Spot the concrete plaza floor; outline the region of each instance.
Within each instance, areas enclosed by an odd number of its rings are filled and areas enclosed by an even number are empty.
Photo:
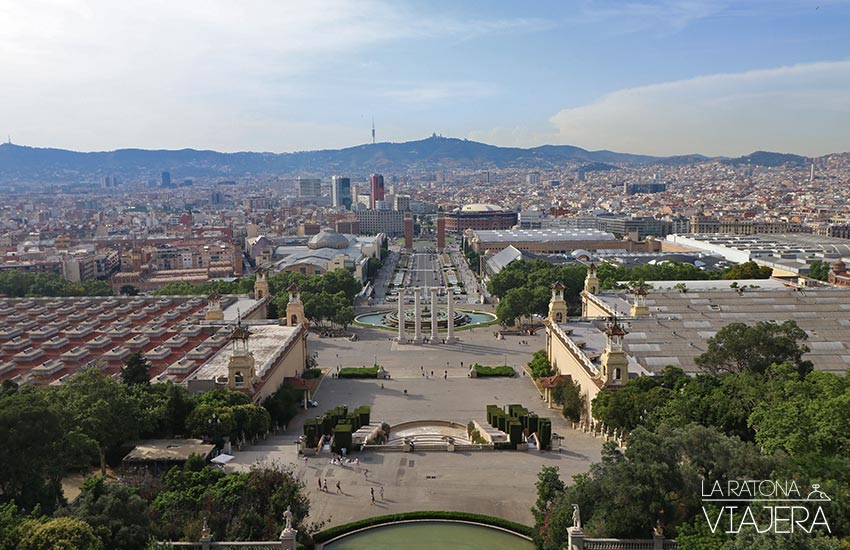
[[[504,340],[495,340],[492,326],[474,330],[458,332],[463,344],[443,345],[401,346],[388,340],[394,333],[377,329],[355,329],[360,341],[310,337],[309,350],[317,353],[320,367],[371,365],[376,357],[392,376],[390,380],[345,380],[325,376],[315,397],[321,406],[303,412],[287,427],[287,431],[240,451],[228,469],[241,470],[260,460],[294,464],[311,498],[311,520],[334,525],[381,514],[418,510],[451,510],[487,514],[531,525],[530,509],[536,497],[535,479],[542,466],[558,466],[566,482],[600,459],[602,440],[572,429],[556,410],[548,410],[529,377],[478,379],[467,378],[467,366],[472,363],[525,365],[534,351],[545,346],[542,331],[535,336],[509,336]],[[552,420],[553,431],[564,437],[561,452],[474,451],[462,452],[359,452],[360,466],[334,466],[327,455],[298,459],[294,443],[302,431],[303,421],[337,405],[370,405],[372,422],[397,423],[414,420],[446,420],[466,424],[471,420],[485,421],[487,404],[519,403]],[[328,492],[317,490],[319,480],[327,480]],[[370,505],[370,488],[374,488],[377,502]],[[336,481],[340,482],[342,494],[336,494]],[[380,497],[381,485],[386,490],[383,502]],[[429,374],[423,378],[420,367]]]

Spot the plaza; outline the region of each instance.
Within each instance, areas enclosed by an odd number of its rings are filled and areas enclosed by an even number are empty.
[[[419,510],[465,511],[495,516],[529,525],[533,522],[530,510],[536,497],[535,481],[542,466],[557,466],[566,482],[600,459],[603,440],[573,429],[557,409],[548,409],[529,377],[478,379],[467,378],[469,364],[512,365],[520,372],[534,351],[546,347],[543,330],[532,336],[510,336],[498,341],[494,336],[495,326],[456,332],[461,341],[455,344],[399,345],[393,340],[394,331],[355,327],[358,340],[310,337],[309,352],[315,354],[320,366],[330,369],[314,396],[320,407],[301,412],[285,430],[238,453],[227,469],[243,470],[260,460],[294,465],[311,498],[311,521],[326,521],[326,527],[382,514]],[[329,453],[305,459],[297,455],[295,442],[301,434],[304,420],[338,405],[370,405],[372,422],[386,422],[393,425],[412,420],[441,420],[466,424],[472,420],[486,422],[486,405],[519,403],[542,416],[551,418],[553,431],[563,437],[560,452],[514,451],[413,452],[379,451],[358,453],[360,467],[331,465]],[[376,362],[386,368],[392,377],[387,380],[353,380],[332,378],[335,367],[371,365]],[[328,492],[317,490],[319,480],[327,480]],[[369,488],[374,488],[377,502],[371,506]],[[381,485],[385,491],[385,499],[378,497]],[[339,480],[343,495],[335,492]]]

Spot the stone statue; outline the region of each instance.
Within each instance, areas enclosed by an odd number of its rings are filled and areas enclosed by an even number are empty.
[[[284,531],[288,531],[292,529],[292,521],[293,515],[291,511],[291,507],[289,505],[283,514],[285,521],[285,526]]]
[[[656,523],[654,528],[653,529],[653,535],[659,537],[663,537],[664,535],[662,522],[660,518],[659,518]]]
[[[573,504],[573,513],[572,515],[573,527],[577,529],[581,529],[581,522],[579,506],[577,504]]]

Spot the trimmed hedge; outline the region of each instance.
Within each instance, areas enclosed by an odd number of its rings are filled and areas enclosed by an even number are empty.
[[[316,379],[320,378],[322,374],[320,368],[312,368],[304,371],[302,378],[305,379]]]
[[[361,379],[372,378],[376,378],[380,367],[376,365],[372,367],[345,367],[340,370],[338,376],[340,378]]]
[[[513,368],[509,366],[502,366],[490,367],[482,366],[476,363],[473,366],[478,377],[512,377],[516,374]]]
[[[364,528],[393,523],[406,520],[456,520],[472,522],[501,528],[531,538],[533,529],[531,527],[495,517],[463,512],[435,511],[418,511],[373,517],[329,528],[312,535],[314,542],[323,543],[340,536]]]

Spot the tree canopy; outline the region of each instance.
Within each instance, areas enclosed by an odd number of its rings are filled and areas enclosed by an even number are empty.
[[[762,321],[754,325],[748,325],[744,323],[731,323],[718,331],[716,335],[709,339],[707,350],[695,359],[697,365],[711,373],[724,372],[740,372],[747,370],[757,373],[764,373],[770,365],[788,362],[796,367],[802,377],[813,369],[811,362],[802,359],[803,354],[809,351],[808,347],[800,343],[809,337],[792,319],[780,324]]]
[[[49,297],[72,296],[108,296],[113,295],[112,289],[106,282],[95,280],[84,281],[80,283],[71,282],[60,275],[53,273],[29,273],[18,271],[2,271],[0,275],[0,293],[13,297]]]

